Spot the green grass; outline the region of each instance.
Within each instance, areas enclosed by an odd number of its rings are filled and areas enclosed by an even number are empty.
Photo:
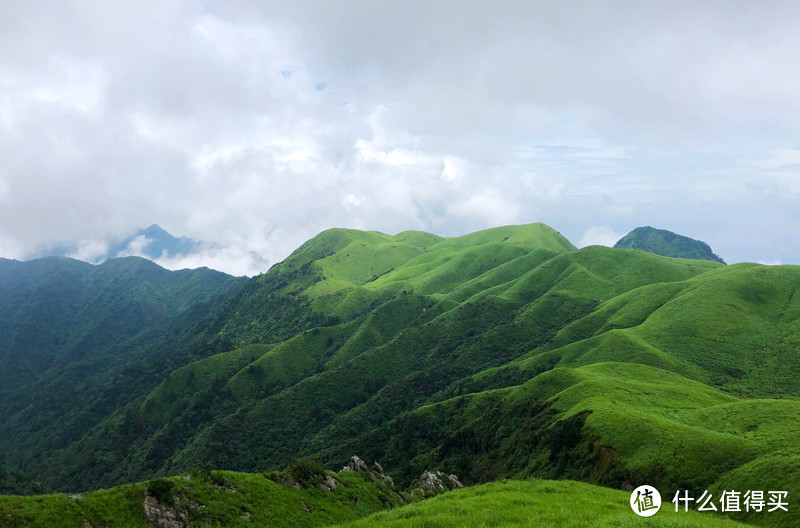
[[[251,526],[292,527],[309,527],[326,526],[356,519],[401,504],[401,495],[369,474],[355,473],[332,474],[341,484],[335,489],[327,492],[316,486],[300,490],[279,485],[260,474],[213,471],[211,479],[203,479],[195,475],[189,481],[176,477],[166,479],[172,495],[180,500],[179,510],[187,514],[188,520],[199,526],[210,524],[232,528]],[[33,496],[0,496],[0,528],[81,528],[87,521],[90,525],[125,528],[147,528],[142,505],[149,483],[136,483],[82,494],[76,499],[64,494]],[[413,500],[405,492],[402,501]]]
[[[341,484],[335,489],[327,492],[315,486],[300,490],[276,484],[263,475],[229,472],[213,472],[208,479],[196,473],[188,481],[175,477],[161,481],[172,497],[178,499],[178,512],[184,513],[189,521],[199,526],[208,524],[229,527],[265,526],[278,527],[370,526],[442,528],[472,526],[528,526],[559,528],[593,526],[635,527],[642,526],[661,528],[676,527],[718,528],[746,526],[718,516],[695,512],[674,512],[674,506],[662,492],[662,507],[656,515],[648,519],[639,518],[630,510],[628,493],[572,481],[529,480],[525,481],[503,481],[447,492],[420,502],[418,490],[414,499],[409,493],[393,490],[367,473],[331,473]],[[64,494],[22,497],[16,496],[0,496],[0,528],[80,528],[85,525],[127,528],[147,528],[143,508],[143,500],[151,486],[146,482],[82,494],[74,498]]]
[[[343,524],[342,528],[356,528],[378,526],[390,528],[425,528],[500,527],[512,526],[544,528],[624,527],[675,528],[732,528],[746,525],[710,515],[696,512],[675,512],[673,503],[665,502],[657,514],[649,518],[639,518],[629,507],[630,494],[577,482],[561,481],[530,480],[526,481],[505,481],[449,492],[431,499],[388,512],[381,512],[351,523]]]

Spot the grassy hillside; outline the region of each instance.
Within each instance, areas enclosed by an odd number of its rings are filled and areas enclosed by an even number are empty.
[[[498,228],[451,239],[414,231],[395,235],[339,229],[322,232],[203,318],[196,318],[173,341],[177,350],[192,350],[197,360],[162,370],[157,383],[124,406],[109,406],[102,421],[25,459],[27,468],[38,478],[60,489],[87,489],[185,472],[204,462],[221,469],[256,472],[283,467],[296,457],[319,457],[326,465],[339,466],[354,452],[383,461],[400,485],[409,486],[426,467],[454,471],[471,485],[505,477],[571,478],[618,488],[649,483],[669,490],[779,487],[800,495],[800,430],[793,419],[800,410],[800,297],[800,268],[670,258],[646,252],[593,246],[578,250],[551,228],[535,224]],[[787,515],[745,516],[746,521],[785,527],[800,522],[792,509]]]
[[[576,482],[532,480],[528,481],[505,481],[454,491],[392,511],[377,513],[357,521],[340,525],[341,528],[363,528],[377,526],[392,528],[430,527],[443,528],[460,528],[466,526],[496,527],[517,526],[521,527],[582,528],[589,526],[603,527],[698,528],[734,528],[748,525],[697,512],[675,512],[673,504],[665,503],[654,517],[640,519],[631,510],[629,504],[630,494]]]
[[[270,479],[271,475],[216,471],[207,473],[194,471],[191,475],[125,485],[109,489],[79,494],[58,494],[26,497],[14,496],[0,496],[0,528],[79,528],[107,526],[118,528],[148,528],[172,521],[179,526],[219,526],[322,527],[352,520],[414,500],[408,493],[396,491],[369,473],[350,472],[328,473],[336,483],[335,489],[326,490],[310,481],[302,490],[279,484]]]
[[[134,484],[82,494],[62,494],[27,497],[10,496],[0,497],[0,528],[79,528],[105,526],[124,528],[149,528],[159,522],[151,513],[158,507],[161,519],[176,522],[180,526],[194,525],[296,527],[358,527],[365,526],[409,527],[518,526],[583,527],[587,526],[729,528],[747,526],[716,515],[694,512],[675,512],[672,504],[665,502],[654,517],[647,519],[638,518],[630,509],[628,493],[571,481],[506,481],[452,491],[421,501],[419,495],[396,490],[367,473],[326,473],[338,483],[336,489],[328,490],[313,485],[300,489],[275,483],[264,475],[229,472],[214,472],[204,476],[196,472],[191,475]]]

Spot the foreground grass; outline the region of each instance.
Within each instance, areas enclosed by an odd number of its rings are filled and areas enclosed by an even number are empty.
[[[191,526],[253,527],[258,526],[283,527],[306,527],[327,526],[356,519],[400,504],[399,495],[367,473],[349,473],[333,474],[341,485],[329,492],[316,487],[300,490],[275,484],[263,474],[252,474],[221,471],[215,471],[211,480],[171,478],[166,480],[172,484],[174,496],[179,499],[179,510],[185,512]],[[70,497],[67,493],[37,496],[0,496],[0,528],[85,528],[85,526],[113,528],[148,528],[144,513],[143,503],[149,485],[145,482],[120,486]]]
[[[504,481],[453,491],[423,502],[414,504],[389,512],[383,512],[340,526],[350,528],[363,528],[377,526],[395,528],[505,527],[510,526],[548,528],[620,527],[679,528],[728,528],[750,526],[726,519],[696,512],[675,512],[671,503],[665,503],[657,514],[650,518],[640,518],[633,513],[628,502],[630,497],[628,493],[571,481],[530,480],[526,481]]]
[[[189,526],[213,525],[227,527],[307,527],[340,526],[353,528],[378,526],[427,528],[520,526],[562,528],[594,526],[669,528],[728,528],[750,526],[716,516],[694,512],[674,512],[672,503],[665,502],[654,517],[647,519],[638,518],[629,508],[629,493],[578,482],[539,480],[497,482],[445,493],[425,501],[401,506],[397,494],[366,473],[342,473],[335,476],[342,484],[330,493],[315,487],[299,490],[278,485],[259,474],[215,472],[211,481],[170,479],[179,502],[188,513]],[[62,494],[26,497],[0,495],[0,527],[63,528],[105,527],[148,528],[143,509],[143,501],[147,491],[147,483],[138,483],[84,494],[78,498]]]

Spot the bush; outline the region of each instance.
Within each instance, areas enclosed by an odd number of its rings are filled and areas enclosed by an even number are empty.
[[[175,486],[172,481],[163,478],[160,478],[149,481],[147,488],[148,494],[154,497],[162,504],[170,504],[174,503],[174,490]]]
[[[323,480],[326,474],[324,469],[318,461],[304,460],[296,461],[287,468],[286,472],[295,480],[306,487],[316,486]]]
[[[210,464],[206,463],[202,463],[193,467],[191,471],[191,476],[193,480],[201,482],[210,482],[212,478],[211,468]]]

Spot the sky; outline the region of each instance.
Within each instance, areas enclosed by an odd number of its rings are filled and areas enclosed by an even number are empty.
[[[0,257],[26,259],[57,243],[74,243],[76,257],[91,261],[102,255],[108,240],[156,223],[173,234],[221,244],[199,254],[159,262],[171,268],[206,266],[237,274],[258,274],[325,228],[346,227],[396,233],[413,228],[449,237],[499,225],[545,222],[578,245],[611,244],[636,226],[651,225],[703,240],[728,262],[800,264],[800,43],[799,2],[691,1],[404,1],[188,2],[171,0],[119,2],[0,2]]]

